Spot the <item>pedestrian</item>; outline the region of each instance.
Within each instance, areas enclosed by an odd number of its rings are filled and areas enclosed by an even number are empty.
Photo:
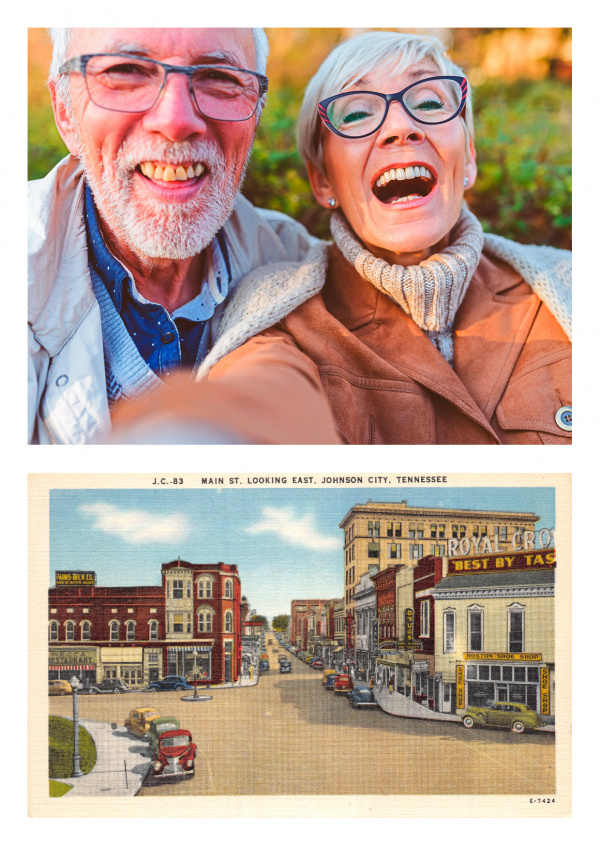
[[[374,679],[372,675],[370,678],[369,684],[369,688],[372,692],[374,685]]]
[[[393,692],[394,688],[394,676],[392,675],[389,680],[389,692],[390,696]]]

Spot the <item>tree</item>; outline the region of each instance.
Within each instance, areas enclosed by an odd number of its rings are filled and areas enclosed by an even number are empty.
[[[261,622],[264,627],[268,629],[268,622],[267,618],[261,615],[253,615],[250,620],[254,621]]]
[[[287,630],[289,624],[290,618],[289,614],[281,614],[274,617],[272,622],[272,626],[274,630],[279,631],[283,631]]]

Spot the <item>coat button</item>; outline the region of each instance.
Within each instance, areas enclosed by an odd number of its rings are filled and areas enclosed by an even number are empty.
[[[166,332],[161,338],[162,344],[167,345],[171,343],[175,340],[175,334],[172,332]]]
[[[572,430],[572,406],[562,406],[557,412],[555,416],[555,420],[558,426],[563,430],[571,432]]]

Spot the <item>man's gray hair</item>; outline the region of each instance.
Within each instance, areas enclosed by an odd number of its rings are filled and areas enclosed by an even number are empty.
[[[300,154],[305,163],[311,161],[323,173],[324,167],[322,148],[322,123],[317,111],[318,103],[327,97],[339,93],[376,69],[400,73],[417,62],[429,60],[441,75],[466,75],[447,55],[444,46],[435,36],[385,31],[371,31],[354,36],[342,42],[329,54],[308,84],[298,118],[297,141]],[[474,132],[471,90],[469,86],[466,104],[465,119],[468,140],[473,138]]]
[[[55,81],[60,98],[69,106],[69,79],[59,73],[60,68],[67,59],[69,47],[71,42],[72,28],[49,28],[49,32],[53,47],[52,57],[49,74],[49,81]],[[256,71],[265,75],[269,48],[269,43],[265,30],[261,28],[253,28],[256,59]]]

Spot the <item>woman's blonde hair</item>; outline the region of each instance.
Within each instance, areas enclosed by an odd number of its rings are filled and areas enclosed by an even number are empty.
[[[441,41],[434,36],[385,31],[372,31],[357,35],[341,43],[329,54],[307,86],[298,118],[297,141],[299,152],[304,162],[313,162],[322,173],[324,169],[322,149],[321,121],[317,111],[317,104],[325,98],[341,92],[376,69],[398,73],[402,72],[412,65],[425,60],[430,61],[441,75],[465,75],[463,70],[450,60]],[[465,118],[467,133],[467,142],[474,137],[471,89],[469,85],[466,103]]]

